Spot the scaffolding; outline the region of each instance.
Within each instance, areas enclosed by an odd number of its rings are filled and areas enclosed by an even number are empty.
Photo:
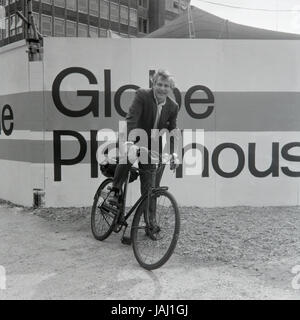
[[[32,0],[23,0],[24,2],[24,7],[23,5],[25,15],[24,15],[19,11],[18,10],[17,15],[23,20],[25,27],[25,38],[27,43],[28,49],[28,53],[29,61],[38,61],[42,60],[43,52],[42,44],[43,42],[43,37],[39,32],[35,23],[33,14],[32,5]]]
[[[195,37],[195,31],[193,19],[191,6],[190,2],[189,2],[187,10],[188,10],[188,19],[189,33],[189,37],[190,39],[194,39]]]

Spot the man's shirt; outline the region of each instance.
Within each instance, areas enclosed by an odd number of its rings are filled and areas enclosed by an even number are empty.
[[[166,98],[163,102],[159,103],[155,95],[155,94],[153,89],[153,94],[155,99],[157,108],[156,117],[154,122],[153,129],[157,129],[158,127],[159,122],[163,106],[166,104]]]

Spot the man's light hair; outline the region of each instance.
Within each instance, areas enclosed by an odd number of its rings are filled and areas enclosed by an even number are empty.
[[[152,83],[155,84],[158,80],[160,78],[164,80],[166,80],[170,82],[170,86],[172,90],[175,86],[175,83],[174,78],[168,71],[163,69],[158,69],[154,75],[153,75],[152,79]]]

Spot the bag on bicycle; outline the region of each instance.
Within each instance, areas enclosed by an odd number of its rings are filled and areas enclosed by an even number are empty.
[[[105,177],[112,178],[114,177],[115,171],[118,164],[112,164],[106,161],[100,164],[100,170],[101,172]],[[134,181],[138,178],[138,173],[135,171],[131,171],[130,173],[130,177],[129,181],[130,183]],[[118,162],[118,159],[116,159],[116,162]]]

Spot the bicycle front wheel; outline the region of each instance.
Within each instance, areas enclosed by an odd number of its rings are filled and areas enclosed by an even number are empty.
[[[174,197],[166,190],[160,190],[150,196],[150,201],[149,210],[145,209],[147,208],[148,198],[145,199],[139,206],[133,220],[131,234],[134,254],[137,260],[142,267],[148,270],[152,270],[160,267],[166,263],[171,256],[176,246],[180,230],[180,216],[177,203]]]

